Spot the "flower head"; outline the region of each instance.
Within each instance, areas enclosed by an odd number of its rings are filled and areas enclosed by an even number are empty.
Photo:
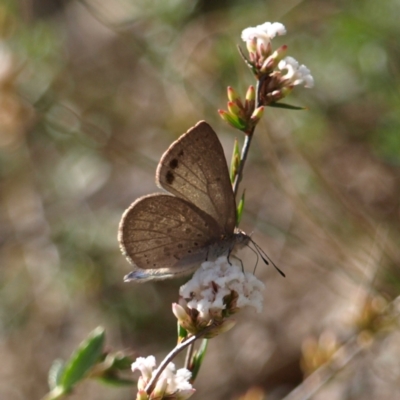
[[[262,24],[255,27],[250,27],[243,30],[241,36],[243,41],[247,42],[245,43],[252,42],[255,38],[258,46],[264,45],[266,49],[271,41],[276,35],[282,35],[286,34],[286,29],[284,25],[278,22],[270,23],[272,22],[266,22]]]
[[[278,22],[270,23],[272,22],[265,22],[264,24],[244,29],[241,36],[243,41],[245,41],[249,54],[250,59],[249,63],[253,65],[256,70],[261,68],[265,63],[269,64],[272,53],[272,49],[271,40],[277,35],[284,35],[286,32],[284,25]]]
[[[225,331],[228,326],[233,327],[231,321],[227,322],[227,318],[238,311],[242,308],[248,306],[254,307],[257,312],[261,312],[263,304],[262,303],[263,298],[261,292],[264,288],[264,284],[256,278],[253,274],[243,272],[240,266],[232,260],[228,261],[225,255],[212,262],[204,262],[201,266],[195,273],[191,280],[180,288],[180,294],[182,298],[180,306],[180,314],[181,318],[176,314],[180,322],[185,324],[184,328],[191,333],[195,333],[207,326],[215,325],[216,330],[211,335]],[[187,318],[182,317],[182,310],[185,310]]]
[[[132,363],[131,368],[133,372],[137,370],[139,370],[142,374],[138,382],[138,386],[140,390],[144,390],[148,382],[151,378],[153,370],[156,364],[155,357],[153,356],[149,356],[146,358],[142,357],[138,357],[134,363]]]
[[[288,56],[279,62],[278,67],[281,71],[285,70],[288,72],[282,76],[282,80],[289,84],[293,86],[303,84],[306,88],[310,88],[314,86],[314,79],[311,74],[309,69],[304,65],[300,65],[297,60],[292,57]]]
[[[286,57],[278,63],[279,71],[274,71],[265,76],[264,77],[260,86],[259,94],[261,103],[267,105],[275,103],[288,95],[292,91],[295,86],[303,84],[307,88],[313,87],[314,83],[314,79],[309,70],[305,65],[301,65],[292,57]],[[282,71],[287,73],[282,73]]]
[[[163,371],[158,379],[155,388],[149,396],[145,391],[145,388],[152,376],[156,365],[155,356],[148,356],[147,358],[139,357],[132,365],[132,371],[140,370],[142,374],[138,383],[138,392],[137,399],[143,399],[147,397],[149,399],[157,399],[161,400],[165,398],[173,400],[184,400],[190,397],[195,391],[189,381],[191,377],[191,372],[185,368],[176,370],[174,363],[169,363]]]
[[[293,90],[294,86],[302,84],[307,88],[313,87],[314,81],[309,69],[303,65],[301,65],[292,57],[286,55],[288,49],[286,45],[273,49],[271,40],[276,36],[286,34],[286,29],[280,22],[266,22],[265,24],[247,28],[242,31],[242,38],[246,43],[249,55],[248,60],[241,52],[242,56],[256,77],[260,84],[258,93],[259,97],[257,106],[267,106],[275,103],[285,97]],[[222,117],[233,126],[231,115],[222,115]],[[286,72],[284,75],[282,71]]]

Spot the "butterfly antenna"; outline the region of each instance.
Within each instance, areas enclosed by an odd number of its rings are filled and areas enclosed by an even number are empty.
[[[254,245],[257,251],[261,257],[264,262],[268,265],[271,263],[276,270],[284,277],[286,277],[285,273],[280,269],[279,269],[269,256],[264,252],[260,246],[255,243],[252,239],[250,239],[252,244]]]

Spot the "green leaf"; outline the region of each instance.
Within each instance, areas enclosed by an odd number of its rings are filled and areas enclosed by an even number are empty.
[[[84,342],[82,342],[76,351],[72,355],[65,365],[64,372],[59,383],[64,389],[67,392],[71,391],[74,386],[81,380],[83,379],[90,370],[101,358],[105,337],[105,333],[103,327],[98,327],[92,332]]]
[[[278,108],[294,110],[306,110],[308,109],[304,107],[300,107],[287,104],[283,103],[276,102],[274,103],[268,104],[268,107]]]
[[[242,195],[237,208],[237,222],[236,226],[238,226],[240,223],[242,217],[243,209],[244,211],[245,195],[245,191],[243,191]]]
[[[60,381],[65,369],[65,365],[64,361],[60,359],[55,359],[57,360],[54,360],[50,368],[48,375],[48,382],[50,390],[52,390],[57,387],[60,383]]]
[[[235,139],[232,156],[230,168],[230,175],[231,183],[233,184],[237,175],[240,163],[240,153],[238,141],[239,140]]]
[[[208,340],[209,339],[203,339],[201,345],[196,354],[194,354],[192,361],[192,368],[191,372],[192,372],[191,382],[194,382],[197,376],[201,366],[207,350]]]

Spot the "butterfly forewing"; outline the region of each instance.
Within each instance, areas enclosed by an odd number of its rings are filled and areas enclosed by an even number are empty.
[[[190,265],[194,264],[198,265],[207,259],[210,245],[219,241],[223,234],[222,230],[214,219],[193,205],[182,199],[173,196],[162,194],[154,194],[137,199],[125,212],[120,223],[119,234],[119,240],[122,251],[137,270],[145,270],[146,275],[162,276],[166,272],[171,276],[182,272],[180,271],[190,272]]]
[[[235,224],[236,206],[223,149],[215,132],[205,121],[201,121],[171,145],[162,157],[158,166],[156,176],[157,184],[172,194],[188,201],[212,217],[222,229],[225,234],[232,234]]]

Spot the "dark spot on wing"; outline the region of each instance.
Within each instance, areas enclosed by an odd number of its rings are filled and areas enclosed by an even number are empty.
[[[184,154],[183,150],[181,150],[178,154],[179,157],[183,156]]]
[[[186,233],[188,234],[192,232],[190,228],[186,228],[185,230],[185,234]]]
[[[166,180],[168,184],[172,184],[175,178],[173,173],[170,171],[169,170],[166,174]]]
[[[178,166],[178,160],[175,158],[173,159],[169,162],[169,167],[173,169],[177,168]]]

